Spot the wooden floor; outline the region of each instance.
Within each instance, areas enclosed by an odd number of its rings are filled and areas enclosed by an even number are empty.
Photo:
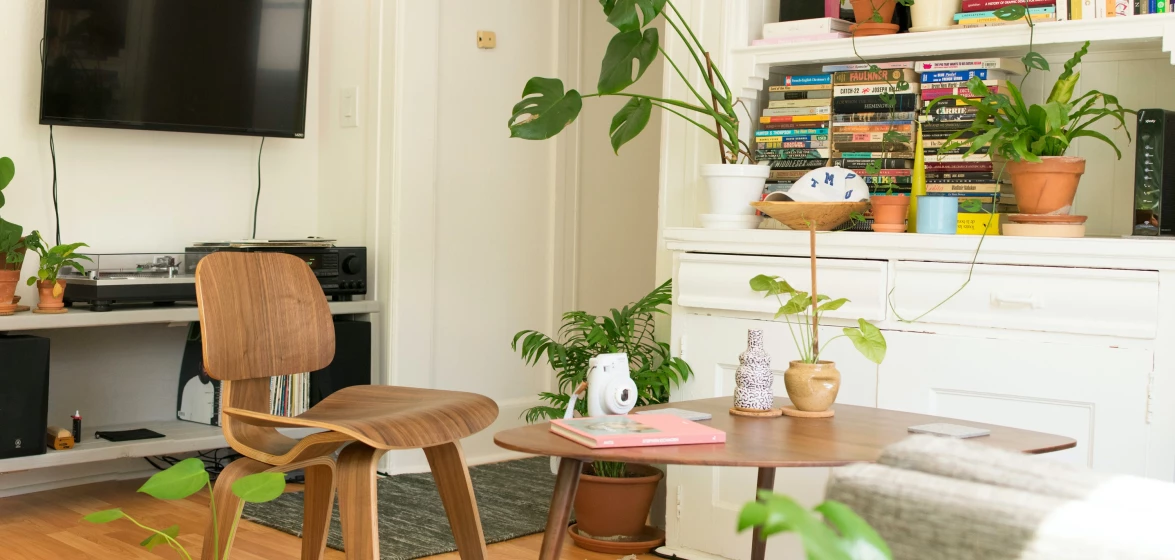
[[[147,536],[142,530],[123,520],[106,525],[94,525],[80,521],[83,514],[118,507],[146,526],[161,529],[179,523],[180,535],[179,540],[193,557],[199,559],[202,537],[208,514],[207,492],[182,501],[164,502],[136,492],[142,481],[124,481],[88,485],[0,499],[0,560],[121,560],[179,558],[178,554],[163,545],[148,553],[137,544]],[[232,554],[232,560],[273,560],[299,558],[300,541],[297,537],[247,522],[241,522]],[[490,558],[494,560],[532,560],[537,557],[542,538],[540,534],[488,546]],[[562,554],[562,560],[615,560],[618,556],[595,553],[574,547],[568,539]],[[325,558],[329,560],[344,560],[344,553],[328,549]],[[458,560],[458,554],[434,556],[432,560]]]

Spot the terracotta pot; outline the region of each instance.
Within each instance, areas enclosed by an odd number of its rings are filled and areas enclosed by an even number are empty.
[[[850,29],[854,36],[859,37],[876,36],[894,34],[899,33],[900,27],[896,24],[872,23],[868,23],[854,24]]]
[[[854,16],[858,24],[878,23],[885,24],[891,23],[896,9],[897,0],[852,0],[851,2],[854,12]],[[872,18],[875,9],[881,17],[881,22],[875,22]]]
[[[839,390],[841,377],[833,362],[829,361],[820,361],[814,364],[805,363],[800,361],[792,361],[784,376],[785,384],[788,396],[796,410],[807,412],[823,412],[829,409],[835,401]]]
[[[52,310],[65,308],[63,301],[66,279],[57,279],[56,282],[40,281],[36,283],[38,290],[39,299],[38,308],[44,310]],[[54,286],[60,286],[59,290],[55,295],[54,290]]]
[[[874,195],[870,199],[872,209],[873,223],[872,229],[876,232],[900,233],[907,231],[907,216],[911,197],[902,195]]]
[[[663,474],[660,470],[647,465],[627,464],[627,472],[633,476],[622,478],[606,478],[590,474],[590,465],[585,466],[574,502],[577,525],[582,536],[595,537],[602,540],[641,535],[644,531],[654,495]]]
[[[16,306],[13,302],[17,285],[20,280],[21,270],[0,270],[0,303],[0,313],[10,313],[14,311]]]
[[[1041,158],[1042,162],[1007,162],[1005,170],[1009,173],[1020,212],[1024,214],[1046,214],[1067,215],[1071,213],[1072,206],[1081,176],[1084,172],[1086,163],[1084,157],[1046,156]]]

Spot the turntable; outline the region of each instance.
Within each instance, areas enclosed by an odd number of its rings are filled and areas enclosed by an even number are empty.
[[[77,303],[89,304],[89,310],[97,312],[111,311],[114,304],[147,303],[158,305],[172,305],[178,302],[196,302],[194,275],[183,274],[185,253],[125,253],[120,254],[89,254],[93,261],[92,267],[83,275],[71,269],[62,270],[61,277],[66,280],[64,300],[67,307]]]

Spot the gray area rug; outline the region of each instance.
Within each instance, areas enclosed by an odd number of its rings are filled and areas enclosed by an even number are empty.
[[[538,457],[472,467],[471,476],[487,543],[495,543],[544,531],[555,478],[550,472],[548,457]],[[449,523],[430,473],[400,475],[377,480],[379,510],[378,521],[381,555],[385,560],[406,560],[456,551]],[[277,500],[263,504],[247,504],[243,518],[299,537],[302,529],[303,497],[301,492],[285,494]],[[335,549],[344,550],[336,501],[327,545]]]

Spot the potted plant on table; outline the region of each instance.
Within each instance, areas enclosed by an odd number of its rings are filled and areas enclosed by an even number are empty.
[[[25,245],[39,256],[39,265],[36,275],[28,278],[27,282],[29,286],[36,284],[38,289],[39,301],[36,312],[47,313],[65,313],[63,299],[66,281],[58,276],[63,268],[70,267],[85,275],[85,268],[78,260],[92,261],[91,257],[75,252],[82,247],[89,247],[84,243],[77,243],[48,247],[37,230],[33,230],[25,240]]]
[[[960,102],[977,109],[976,118],[971,127],[953,134],[944,149],[968,146],[967,156],[988,145],[990,153],[1008,160],[1004,169],[1010,176],[1019,210],[1025,214],[1070,215],[1080,179],[1085,169],[1085,158],[1064,156],[1075,139],[1086,137],[1109,144],[1120,160],[1122,154],[1112,139],[1089,127],[1104,119],[1110,119],[1130,137],[1124,116],[1135,112],[1120,105],[1116,96],[1092,90],[1074,98],[1074,91],[1080,76],[1074,69],[1088,51],[1088,41],[1065,64],[1044,104],[1026,104],[1017,85],[1008,81],[1006,91],[993,91],[975,77],[967,84],[971,94],[979,99],[955,95],[942,97],[934,102]],[[1023,6],[1010,6],[999,10],[1001,19],[1025,18]],[[1031,55],[1044,59],[1033,51],[1025,60],[1031,70]]]
[[[748,204],[760,200],[770,171],[769,167],[757,165],[754,153],[739,136],[740,119],[735,107],[741,103],[704,47],[671,0],[602,0],[601,4],[609,22],[619,30],[606,49],[595,93],[581,94],[575,89],[565,90],[563,81],[553,78],[534,77],[527,82],[522,93],[523,99],[514,105],[508,124],[512,137],[534,140],[550,139],[575,121],[581,111],[583,99],[595,97],[623,97],[629,100],[613,117],[609,130],[612,146],[616,152],[644,130],[654,107],[678,116],[713,137],[717,142],[720,164],[701,165],[701,174],[708,184],[712,214],[747,216],[747,227],[753,227],[754,211]],[[639,79],[656,58],[659,52],[690,89],[693,99],[679,100],[625,92]],[[679,38],[706,79],[702,89],[695,87],[683,68],[662,49],[657,28],[650,25],[660,16]]]
[[[10,315],[16,310],[15,299],[15,291],[20,278],[21,267],[24,260],[25,250],[22,226],[7,221],[0,217],[0,315]],[[0,209],[5,205],[5,199],[3,191],[11,182],[15,175],[15,164],[9,157],[0,157]]]
[[[653,338],[654,320],[671,302],[671,281],[666,282],[638,301],[599,317],[580,311],[564,313],[557,340],[538,331],[524,330],[515,335],[512,346],[529,366],[545,358],[558,380],[558,392],[542,392],[538,397],[547,403],[524,412],[527,422],[564,418],[572,391],[587,379],[589,360],[598,355],[622,352],[628,355],[632,380],[637,388],[637,406],[668,402],[669,390],[692,376],[692,370],[684,360],[671,356],[669,345]],[[615,543],[615,537],[636,537],[643,534],[654,494],[663,473],[650,466],[598,461],[584,467],[574,505],[580,537],[595,537],[576,539],[586,548],[593,549],[592,541],[598,540],[602,548]],[[576,402],[576,413],[587,416],[587,399]]]

